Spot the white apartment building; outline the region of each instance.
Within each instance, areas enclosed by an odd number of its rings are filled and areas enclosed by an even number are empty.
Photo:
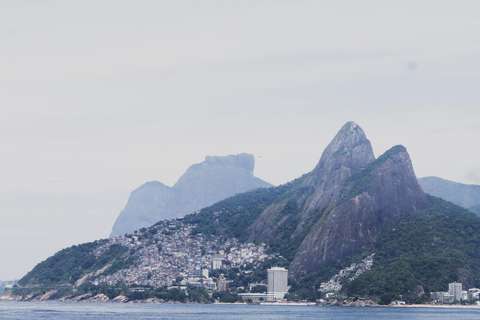
[[[279,301],[283,300],[285,295],[288,291],[288,270],[284,268],[276,267],[267,270],[268,277],[267,284],[267,301],[270,302]]]

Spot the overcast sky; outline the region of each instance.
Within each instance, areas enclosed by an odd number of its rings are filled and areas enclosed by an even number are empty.
[[[171,186],[191,164],[201,162],[206,155],[225,155],[245,152],[254,154],[256,159],[255,175],[278,186],[312,170],[323,150],[343,124],[352,119],[365,130],[377,157],[396,143],[404,145],[410,153],[417,176],[436,176],[463,183],[480,184],[480,34],[480,1],[393,1],[377,0],[353,1],[250,0],[187,1],[97,0],[93,1],[1,0],[0,5],[0,226],[0,280],[20,278],[36,264],[64,247],[107,237],[115,219],[126,203],[130,192],[147,181],[158,180]]]

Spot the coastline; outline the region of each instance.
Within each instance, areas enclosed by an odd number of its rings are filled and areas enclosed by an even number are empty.
[[[480,305],[440,305],[422,304],[415,304],[411,305],[390,305],[386,307],[392,307],[397,308],[395,307],[406,308],[416,308],[420,307],[429,308],[461,308],[476,309],[480,309]]]
[[[48,292],[43,295],[26,297],[16,296],[11,295],[7,292],[0,296],[0,303],[5,302],[19,302],[72,303],[96,303],[119,304],[205,304],[228,305],[249,305],[272,306],[311,306],[334,307],[359,307],[363,308],[370,307],[411,308],[445,308],[480,309],[480,304],[468,305],[423,304],[402,304],[380,305],[371,300],[366,300],[348,301],[340,302],[335,300],[320,304],[315,302],[296,302],[292,301],[251,303],[243,302],[192,302],[188,302],[170,301],[157,298],[151,298],[143,300],[130,300],[125,296],[120,295],[112,299],[102,293],[94,296],[90,294],[86,294],[74,297],[65,297],[57,299],[51,299],[53,292]]]
[[[42,300],[10,299],[0,299],[0,303],[75,303],[114,304],[207,304],[216,305],[249,306],[253,305],[258,306],[314,306],[323,307],[370,308],[374,307],[387,308],[428,308],[451,309],[480,309],[480,305],[442,305],[422,304],[400,305],[361,305],[349,304],[327,305],[319,305],[313,302],[274,302],[272,303],[266,302],[251,304],[244,302],[237,302],[233,303],[223,302],[203,303],[193,302],[163,301],[159,299],[133,300],[129,301],[121,301],[114,299],[109,300],[99,299],[86,299],[82,300],[68,299]]]

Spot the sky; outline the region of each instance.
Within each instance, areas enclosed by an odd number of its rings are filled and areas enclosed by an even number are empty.
[[[327,145],[344,123],[353,120],[363,128],[377,157],[394,145],[401,144],[408,149],[417,177],[436,176],[466,184],[480,184],[480,89],[480,2],[459,0],[391,1],[218,0],[214,1],[104,0],[67,1],[63,0],[1,0],[0,8],[0,280],[19,279],[40,262],[64,247],[108,237],[116,217],[126,204],[130,192],[147,181],[157,180],[172,186],[191,164],[202,162],[206,155],[254,154],[256,161],[255,175],[275,185],[286,183],[313,169]]]

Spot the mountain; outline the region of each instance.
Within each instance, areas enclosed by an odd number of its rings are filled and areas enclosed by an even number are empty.
[[[254,156],[249,154],[239,154],[226,156],[207,156],[204,162],[190,166],[173,187],[169,187],[157,181],[147,182],[132,192],[124,209],[118,217],[112,229],[111,237],[130,233],[143,227],[148,227],[161,220],[183,216],[213,204],[228,197],[254,189],[259,188],[271,187],[272,185],[254,176]]]
[[[480,185],[471,185],[459,183],[436,177],[426,177],[418,179],[421,186],[426,193],[439,197],[463,207],[468,209],[480,215]]]
[[[402,146],[394,146],[379,157],[375,159],[370,142],[362,129],[353,121],[344,125],[324,151],[316,167],[310,172],[289,183],[275,187],[251,190],[225,199],[180,219],[159,221],[154,225],[131,234],[64,249],[38,265],[18,282],[19,287],[8,294],[20,295],[20,299],[49,299],[67,296],[71,299],[96,294],[105,294],[111,299],[121,295],[131,299],[172,296],[176,292],[166,293],[170,285],[186,283],[191,274],[203,268],[211,269],[211,263],[219,256],[226,260],[221,270],[211,270],[211,280],[205,279],[203,284],[213,283],[224,276],[232,288],[243,287],[266,280],[266,269],[271,266],[288,267],[292,288],[288,298],[314,300],[324,296],[316,288],[353,263],[357,265],[367,257],[373,257],[373,266],[355,279],[344,279],[342,291],[351,296],[379,297],[385,303],[402,295],[410,302],[427,297],[429,292],[446,290],[450,281],[462,282],[464,290],[480,285],[480,218],[467,210],[447,201],[425,194],[419,184],[406,148]],[[140,295],[137,289],[138,285],[147,290]]]
[[[387,303],[392,300],[397,300],[401,294],[407,300],[414,302],[423,302],[430,292],[443,292],[448,290],[448,284],[455,281],[461,283],[464,290],[480,287],[480,218],[473,213],[463,208],[445,200],[428,195],[429,208],[425,210],[420,210],[403,216],[400,222],[396,227],[385,230],[370,250],[375,253],[375,262],[373,268],[345,286],[344,292],[350,296],[373,296],[377,295]]]
[[[368,246],[376,242],[383,231],[398,224],[402,215],[421,209],[426,209],[428,205],[426,197],[417,183],[409,157],[404,147],[398,146],[390,150],[363,170],[353,175],[340,184],[341,190],[333,203],[323,209],[323,213],[300,246],[291,266],[292,272],[297,275],[304,275],[321,267],[348,256],[361,253]]]
[[[417,182],[409,156],[404,147],[397,145],[375,160],[371,145],[362,129],[355,122],[349,122],[344,125],[324,151],[318,164],[313,171],[285,186],[277,187],[277,197],[269,204],[264,204],[265,209],[251,216],[249,227],[245,226],[245,237],[254,242],[265,242],[291,261],[290,269],[293,276],[298,278],[341,259],[361,252],[376,241],[383,230],[398,223],[402,214],[410,213],[417,210],[427,208],[428,203],[425,195]],[[221,210],[221,215],[227,219],[223,223],[215,216],[215,205],[213,210],[205,210],[200,212],[196,219],[192,219],[203,233],[212,232],[206,224],[211,223],[217,229],[230,234],[237,234],[228,230],[237,225],[234,216],[245,216],[245,212],[240,215],[234,206],[231,213],[226,209]],[[227,207],[224,202],[220,207]],[[245,225],[247,219],[242,218]]]

